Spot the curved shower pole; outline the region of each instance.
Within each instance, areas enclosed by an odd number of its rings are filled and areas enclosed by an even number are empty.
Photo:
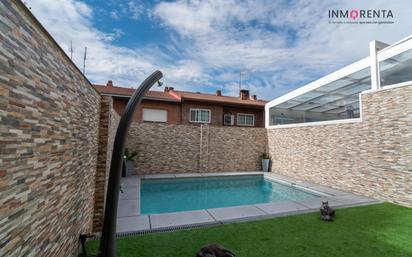
[[[145,79],[129,100],[118,125],[116,133],[113,148],[106,198],[104,221],[100,243],[98,257],[117,257],[116,248],[116,242],[115,238],[117,213],[118,199],[120,187],[121,174],[126,137],[136,106],[141,103],[143,97],[150,88],[164,76],[160,71],[156,71]]]

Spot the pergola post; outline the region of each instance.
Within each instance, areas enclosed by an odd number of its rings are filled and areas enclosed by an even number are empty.
[[[388,46],[388,44],[378,41],[374,40],[369,43],[370,57],[371,66],[370,64],[371,72],[371,89],[373,90],[377,90],[381,88],[380,78],[379,63],[377,55],[378,51],[381,50],[387,46]]]

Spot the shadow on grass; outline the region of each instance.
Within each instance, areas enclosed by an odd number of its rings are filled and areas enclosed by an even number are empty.
[[[337,216],[334,222],[321,222],[318,213],[314,213],[243,223],[229,224],[215,227],[165,233],[152,234],[118,239],[118,252],[120,257],[194,257],[196,253],[203,245],[211,243],[219,243],[232,250],[239,256],[249,257],[278,256],[299,257],[303,256],[308,257],[354,256],[365,257],[412,257],[412,209],[391,204],[386,203],[382,204],[337,210]],[[86,245],[90,256],[97,256],[98,241],[92,241]]]

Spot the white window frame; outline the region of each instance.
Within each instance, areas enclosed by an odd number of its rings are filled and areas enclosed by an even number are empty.
[[[254,114],[246,113],[237,113],[237,118],[236,122],[237,126],[245,126],[254,127],[255,125],[255,116]],[[248,124],[239,124],[239,115],[250,116],[254,117],[253,118],[253,123],[252,125]]]
[[[163,109],[149,108],[142,108],[142,121],[145,122],[152,122],[163,123],[167,123],[168,121],[168,110]],[[151,120],[145,120],[145,110],[150,110],[166,112],[166,119],[167,120],[163,121],[157,120],[159,121]]]
[[[189,113],[189,122],[193,123],[211,123],[211,110],[209,109],[194,108],[190,108]],[[209,120],[207,122],[205,121],[196,121],[192,120],[192,114],[191,116],[192,111],[198,112],[201,111],[207,111],[209,113],[208,117],[209,115]],[[196,115],[197,117],[197,114]]]

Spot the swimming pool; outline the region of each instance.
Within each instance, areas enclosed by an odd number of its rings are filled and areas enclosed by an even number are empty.
[[[265,203],[286,201],[301,200],[311,198],[316,198],[319,196],[301,190],[266,179],[262,176],[231,176],[229,177],[191,178],[179,179],[142,179],[141,183],[140,210],[141,214],[153,214],[184,211],[226,207],[233,206],[258,204]]]

